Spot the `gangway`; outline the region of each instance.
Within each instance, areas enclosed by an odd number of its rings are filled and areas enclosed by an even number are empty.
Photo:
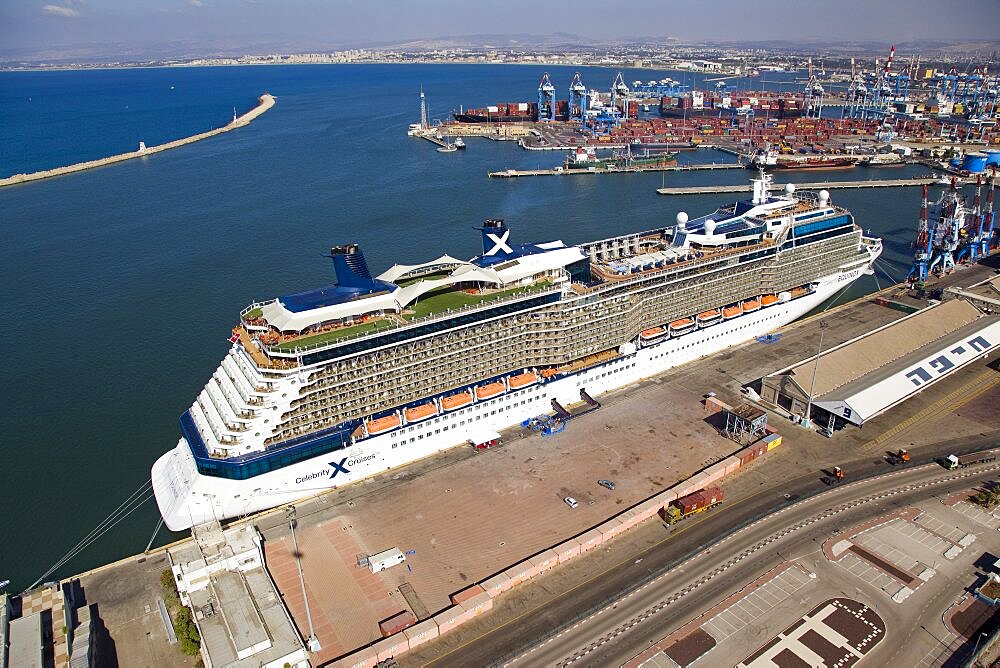
[[[580,392],[581,398],[590,406],[594,409],[600,408],[601,404],[587,393],[585,389],[581,389]]]
[[[552,407],[555,412],[557,417],[564,420],[572,417],[572,414],[563,407],[556,399],[552,399],[551,402]]]

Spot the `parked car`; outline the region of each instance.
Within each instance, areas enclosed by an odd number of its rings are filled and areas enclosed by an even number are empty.
[[[566,497],[565,496],[564,501],[569,507],[574,508],[574,509],[578,507],[578,502],[572,497]]]
[[[597,481],[599,485],[603,486],[609,490],[615,490],[615,484],[612,480],[602,479]]]

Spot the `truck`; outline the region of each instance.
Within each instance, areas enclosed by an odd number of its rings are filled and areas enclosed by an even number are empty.
[[[899,465],[909,463],[911,459],[910,453],[904,449],[899,449],[898,451],[890,453],[887,457],[890,464],[894,465]]]
[[[668,525],[672,525],[690,516],[720,505],[725,497],[723,491],[717,487],[711,487],[676,499],[660,511],[661,517]]]
[[[977,464],[995,462],[997,457],[995,453],[991,451],[984,453],[978,453],[959,456],[952,454],[944,458],[941,462],[946,469],[953,470]]]

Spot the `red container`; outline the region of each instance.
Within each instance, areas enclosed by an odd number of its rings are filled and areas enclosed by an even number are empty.
[[[383,637],[388,637],[416,623],[416,619],[410,611],[405,610],[379,623],[380,632]]]

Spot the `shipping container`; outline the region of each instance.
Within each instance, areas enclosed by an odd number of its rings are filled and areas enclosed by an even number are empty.
[[[417,621],[414,615],[408,610],[404,610],[380,622],[379,625],[380,631],[383,637],[388,637],[413,625]]]

